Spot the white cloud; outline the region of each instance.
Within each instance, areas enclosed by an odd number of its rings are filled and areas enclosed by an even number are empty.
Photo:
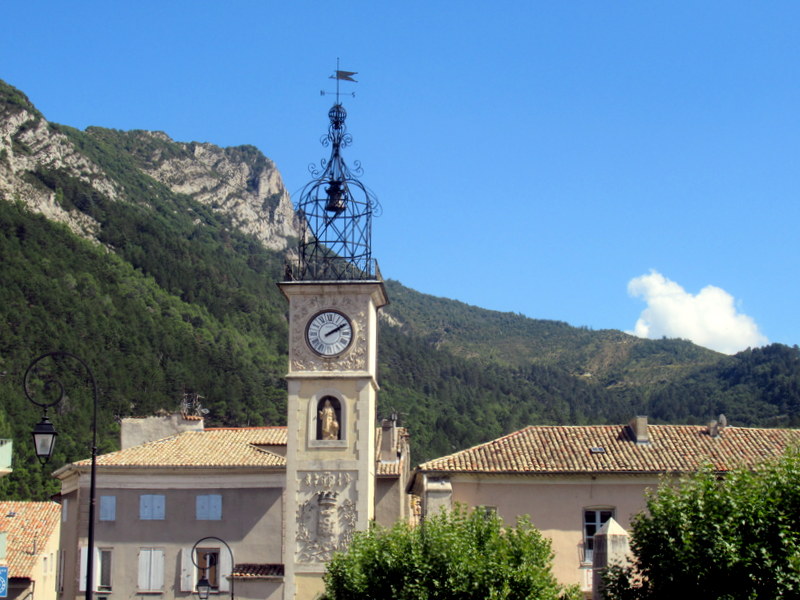
[[[760,332],[756,323],[751,317],[737,312],[733,297],[723,289],[709,284],[696,295],[687,292],[677,283],[652,270],[649,274],[642,275],[631,280],[628,284],[628,293],[634,297],[641,297],[647,304],[636,323],[632,334],[639,337],[655,339],[663,337],[688,339],[696,344],[731,355],[748,347],[757,347],[768,343],[768,339]]]

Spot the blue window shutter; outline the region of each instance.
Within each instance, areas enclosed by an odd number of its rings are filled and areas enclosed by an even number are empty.
[[[222,516],[222,496],[219,494],[205,494],[196,496],[196,520],[221,520]]]
[[[140,519],[145,520],[165,520],[165,496],[160,494],[156,495],[150,494],[144,494],[140,496]]]
[[[104,496],[100,496],[100,504],[99,519],[102,521],[115,521],[116,497],[106,495]]]
[[[150,495],[140,495],[140,519],[145,520],[152,519],[152,503]]]
[[[198,495],[196,498],[196,520],[205,520],[209,519],[209,501],[208,503],[209,495]]]
[[[154,500],[153,505],[154,506],[153,513],[154,511],[153,519],[161,520],[165,519],[165,495],[153,495]]]

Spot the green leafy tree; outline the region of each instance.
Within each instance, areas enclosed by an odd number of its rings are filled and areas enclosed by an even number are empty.
[[[325,576],[326,600],[371,600],[377,598],[392,600],[424,600],[443,599],[474,600],[579,598],[577,588],[566,588],[558,584],[551,571],[552,554],[550,543],[530,523],[526,517],[518,519],[516,527],[505,527],[498,516],[478,510],[470,512],[461,506],[450,512],[442,511],[415,528],[400,522],[389,530],[375,526],[368,531],[357,533],[346,553],[337,553],[329,564]]]
[[[699,597],[721,599],[759,599],[800,598],[800,453],[793,449],[780,459],[766,463],[756,470],[738,468],[721,478],[710,466],[678,483],[664,483],[648,498],[647,510],[636,517],[632,523],[631,542],[634,558],[632,566],[611,568],[606,577],[606,599],[673,599],[690,590]]]

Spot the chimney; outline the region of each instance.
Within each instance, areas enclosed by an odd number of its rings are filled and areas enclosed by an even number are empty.
[[[635,416],[630,423],[629,426],[637,445],[645,445],[651,443],[648,430],[648,417],[646,416]]]
[[[390,463],[397,462],[398,458],[397,449],[397,435],[396,418],[392,415],[393,418],[382,420],[382,432],[380,452],[380,461],[384,463]]]

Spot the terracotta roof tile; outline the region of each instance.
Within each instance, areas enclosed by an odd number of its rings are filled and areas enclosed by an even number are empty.
[[[40,554],[46,543],[52,535],[57,534],[60,517],[60,505],[53,502],[2,501],[0,505],[0,531],[6,532],[7,538],[7,563],[9,567],[9,576],[16,578],[30,578],[34,567],[40,558]]]
[[[235,578],[246,579],[264,579],[280,577],[284,576],[284,564],[256,564],[244,563],[244,564],[236,564],[231,576]]]
[[[611,425],[607,426],[531,426],[492,441],[420,465],[419,470],[427,472],[472,473],[636,473],[690,472],[708,462],[721,472],[740,464],[752,464],[780,454],[788,447],[800,443],[800,430],[725,427],[719,437],[710,437],[705,426],[663,425],[648,425],[650,444],[637,444],[628,426]]]

